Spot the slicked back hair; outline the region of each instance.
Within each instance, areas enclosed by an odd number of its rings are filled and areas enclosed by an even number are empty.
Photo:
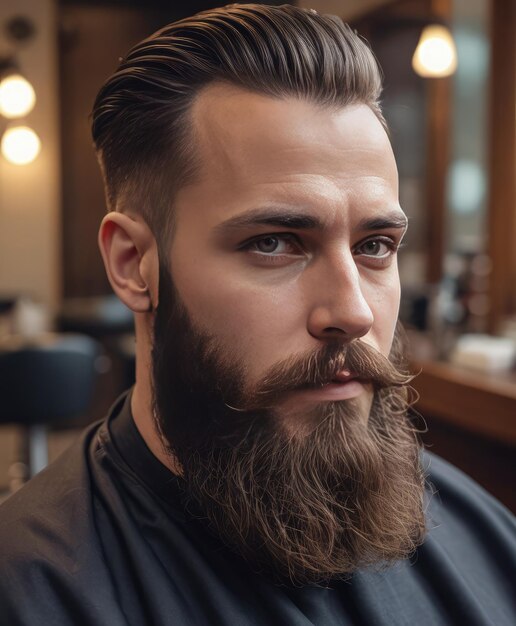
[[[135,46],[122,61],[118,69],[105,83],[97,96],[92,113],[92,133],[105,183],[108,210],[139,212],[151,228],[162,254],[172,231],[173,197],[181,186],[196,179],[195,144],[188,115],[193,101],[202,88],[215,81],[224,82],[273,98],[300,97],[325,107],[339,107],[358,103],[368,105],[385,126],[379,104],[381,76],[374,56],[362,39],[337,17],[288,5],[278,6],[235,4],[204,12],[168,25]]]

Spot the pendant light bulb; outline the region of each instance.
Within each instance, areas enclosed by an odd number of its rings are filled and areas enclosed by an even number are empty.
[[[29,81],[19,74],[11,74],[0,81],[0,114],[9,119],[13,119],[25,116],[32,110],[36,101],[35,91]]]
[[[1,152],[5,159],[11,163],[17,165],[25,165],[30,163],[35,160],[39,153],[41,148],[41,143],[39,137],[31,128],[24,126],[18,126],[7,129],[2,137],[1,144]]]
[[[441,25],[433,24],[425,27],[422,33],[412,59],[412,65],[415,72],[423,77],[444,77],[453,74],[457,66],[457,55],[455,43],[449,29]]]

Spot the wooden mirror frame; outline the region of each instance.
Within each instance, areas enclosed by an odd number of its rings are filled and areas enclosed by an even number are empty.
[[[505,317],[516,313],[516,5],[513,0],[491,0],[491,47],[489,133],[489,166],[488,227],[489,235],[488,253],[492,261],[492,270],[490,284],[490,301],[489,330],[494,333],[498,332]]]

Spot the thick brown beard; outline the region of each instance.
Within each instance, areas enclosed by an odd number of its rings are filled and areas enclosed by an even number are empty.
[[[214,341],[193,328],[167,271],[160,275],[160,310],[156,314],[153,357],[154,379],[154,407],[158,428],[169,451],[181,465],[188,511],[204,521],[213,533],[254,567],[272,575],[280,582],[286,579],[295,584],[323,584],[333,578],[344,578],[362,566],[385,567],[397,560],[408,557],[425,538],[424,477],[420,464],[418,433],[407,418],[407,384],[411,378],[394,365],[402,354],[398,331],[389,362],[360,342],[350,350],[334,346],[310,356],[272,368],[260,385],[261,394],[245,390],[243,367],[228,358]],[[353,401],[320,404],[310,416],[311,433],[291,437],[278,424],[277,416],[269,408],[286,385],[319,384],[352,360],[351,370],[371,374],[376,388],[371,412],[367,422]],[[245,407],[237,412],[227,405]]]
[[[366,426],[359,415],[350,416],[349,408],[336,403],[326,407],[315,430],[307,436],[286,438],[280,431],[259,433],[229,448],[220,448],[188,456],[184,468],[192,510],[200,512],[223,540],[252,564],[290,579],[294,584],[323,583],[333,578],[345,577],[363,566],[385,567],[394,561],[408,557],[423,540],[425,532],[423,505],[424,478],[420,466],[415,434],[405,415],[380,411],[381,402],[378,398]]]

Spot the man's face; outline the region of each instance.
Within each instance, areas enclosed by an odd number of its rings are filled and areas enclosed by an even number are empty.
[[[214,336],[244,364],[247,383],[254,384],[270,366],[294,355],[310,352],[336,339],[345,343],[359,337],[386,357],[389,353],[398,314],[400,291],[395,251],[404,233],[404,216],[398,204],[397,170],[388,138],[379,121],[365,104],[332,111],[295,99],[276,100],[226,86],[211,86],[203,92],[193,107],[196,150],[201,160],[200,180],[180,191],[175,201],[176,229],[170,257],[170,270],[181,299],[196,326]],[[356,383],[317,394],[290,394],[282,403],[284,424],[295,429],[298,418],[315,400],[357,397],[366,415],[370,407],[371,390]]]
[[[158,307],[155,314],[152,362],[154,411],[166,447],[180,464],[190,508],[205,519],[221,538],[250,562],[298,582],[312,582],[351,572],[361,565],[395,560],[406,556],[421,539],[424,530],[422,477],[418,461],[418,443],[406,415],[405,375],[397,371],[392,349],[400,295],[395,253],[405,229],[405,218],[397,202],[397,172],[386,134],[370,109],[360,105],[333,111],[294,99],[276,100],[223,86],[206,88],[193,107],[195,145],[201,162],[198,182],[179,191],[175,205],[175,229],[169,259],[161,259]]]

